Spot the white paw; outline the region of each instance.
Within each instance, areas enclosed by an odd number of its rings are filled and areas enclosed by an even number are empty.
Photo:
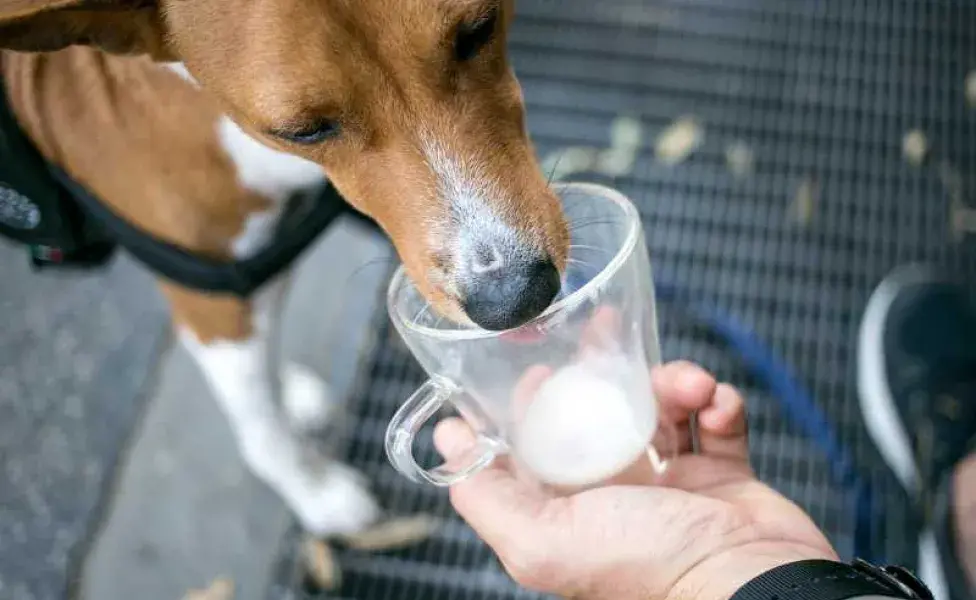
[[[327,383],[309,368],[295,363],[286,363],[283,367],[281,375],[283,407],[291,425],[298,431],[307,432],[323,429],[329,421],[336,407]]]
[[[363,530],[376,522],[381,515],[380,509],[368,490],[364,477],[350,467],[337,463],[329,465],[318,479],[299,497],[294,498],[293,509],[302,525],[309,533],[321,537],[329,537],[354,534]]]

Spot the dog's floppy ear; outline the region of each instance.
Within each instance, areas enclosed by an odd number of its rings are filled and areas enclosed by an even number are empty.
[[[157,0],[0,0],[0,47],[14,50],[36,52],[57,50],[73,45],[91,45],[112,53],[127,54],[149,54],[160,59],[170,58],[165,42],[165,28]]]

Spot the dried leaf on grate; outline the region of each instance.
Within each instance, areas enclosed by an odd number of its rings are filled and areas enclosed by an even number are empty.
[[[234,585],[233,581],[227,578],[222,577],[214,580],[207,588],[203,589],[191,590],[184,596],[183,600],[232,600],[234,595]]]
[[[964,83],[964,91],[967,104],[971,107],[976,107],[976,70],[975,70],[968,73]]]
[[[732,175],[738,178],[744,177],[750,175],[754,169],[754,155],[752,150],[744,141],[734,141],[726,146],[725,155],[727,167]]]
[[[687,116],[678,119],[661,132],[655,143],[655,155],[660,162],[670,166],[676,165],[684,161],[699,147],[703,140],[704,134],[703,128],[694,117]]]
[[[627,116],[622,116],[615,119],[611,126],[610,139],[610,147],[599,154],[597,170],[608,177],[618,177],[630,174],[633,170],[642,143],[643,127],[639,119]]]
[[[349,547],[360,550],[371,551],[392,550],[416,544],[428,539],[441,525],[440,520],[432,516],[420,514],[414,516],[394,518],[380,523],[371,528],[353,535],[345,536],[341,540]]]
[[[796,189],[790,208],[790,218],[793,222],[803,226],[807,226],[812,222],[817,202],[817,186],[816,181],[811,178],[805,178],[799,184]]]
[[[330,547],[323,541],[308,537],[303,544],[302,554],[307,576],[319,591],[331,591],[337,589],[341,584],[341,570]]]
[[[917,129],[907,131],[903,138],[902,145],[903,154],[907,162],[916,167],[921,165],[928,154],[929,148],[929,143],[927,138],[923,132]]]
[[[542,162],[541,167],[545,176],[553,181],[561,181],[575,174],[591,172],[596,169],[600,155],[600,149],[593,147],[568,147],[550,153]]]

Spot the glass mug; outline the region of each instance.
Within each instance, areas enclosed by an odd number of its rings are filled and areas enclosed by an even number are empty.
[[[640,218],[634,205],[617,191],[595,184],[570,183],[553,186],[562,203],[571,233],[570,253],[560,294],[543,314],[515,330],[495,332],[460,324],[436,315],[400,266],[388,290],[388,311],[399,334],[430,378],[398,410],[386,430],[386,453],[394,468],[411,480],[447,487],[470,476],[504,455],[513,461],[519,474],[529,474],[536,482],[554,490],[575,490],[602,485],[635,467],[649,465],[655,474],[663,474],[675,445],[674,428],[663,420],[651,390],[649,369],[660,362],[654,291]],[[452,405],[477,433],[477,441],[456,467],[422,468],[413,454],[414,439],[424,425],[446,405]]]

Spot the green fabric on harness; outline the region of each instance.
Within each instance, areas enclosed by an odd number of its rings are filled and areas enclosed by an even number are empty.
[[[53,176],[46,162],[19,126],[7,101],[6,94],[0,88],[0,235],[28,246],[32,264],[37,268],[56,267],[94,267],[104,265],[113,255],[115,246],[87,221],[82,211]]]

